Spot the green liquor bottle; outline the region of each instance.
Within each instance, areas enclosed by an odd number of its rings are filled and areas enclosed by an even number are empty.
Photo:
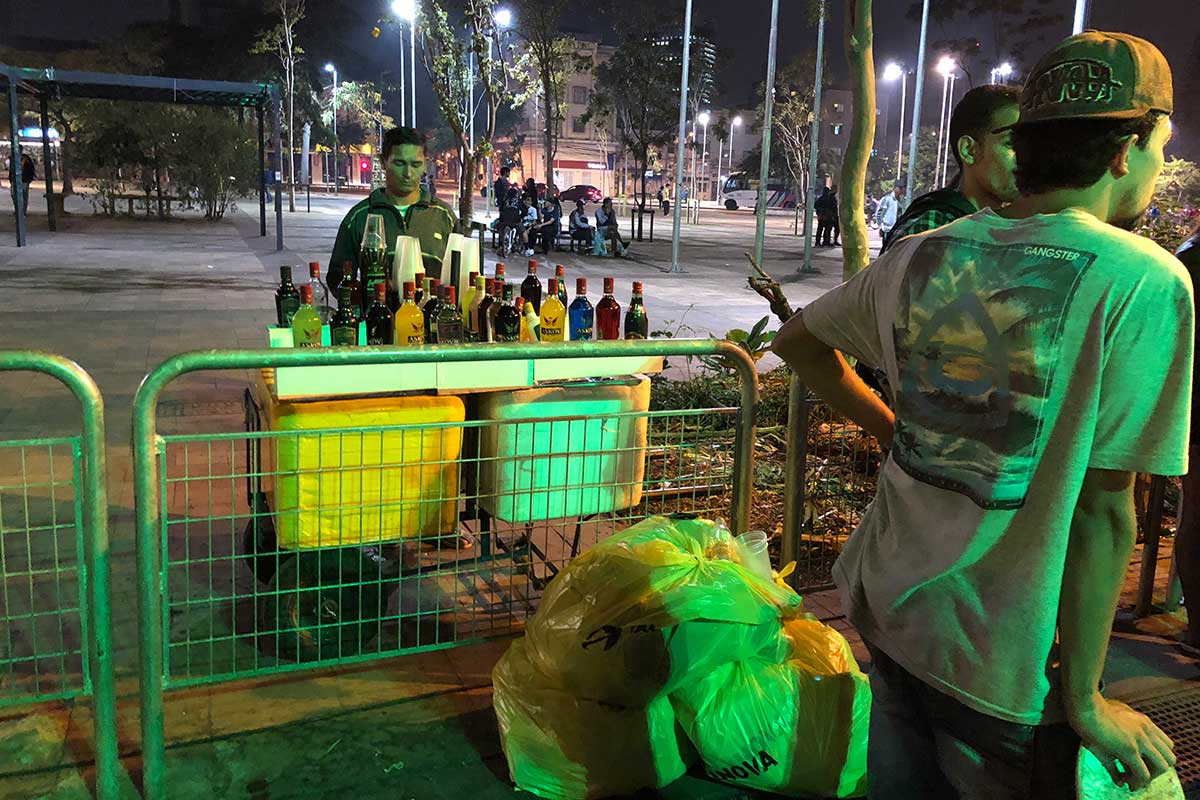
[[[352,293],[349,288],[344,287],[339,289],[339,307],[332,317],[330,323],[330,340],[332,346],[355,346],[359,344],[358,338],[359,320],[357,307],[353,302]]]
[[[292,280],[292,267],[284,265],[280,267],[281,282],[275,293],[275,301],[277,313],[277,326],[282,327],[290,326],[292,319],[301,304],[300,295]]]
[[[367,346],[382,345],[390,345],[394,343],[395,327],[394,316],[387,302],[387,283],[378,283],[375,288],[375,298],[368,310],[365,318],[366,342]]]
[[[624,325],[626,339],[648,339],[648,319],[643,302],[643,283],[635,280],[632,284],[632,293],[630,303],[625,315]]]
[[[505,283],[503,289],[503,302],[497,310],[494,323],[493,337],[495,342],[520,342],[522,315],[514,303],[514,285]]]
[[[312,305],[313,297],[312,287],[308,285],[300,286],[300,305],[291,321],[291,326],[293,334],[293,346],[300,348],[322,346],[322,324],[319,314]]]

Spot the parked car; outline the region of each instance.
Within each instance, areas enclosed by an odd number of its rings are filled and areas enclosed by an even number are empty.
[[[579,184],[570,187],[560,193],[560,201],[565,204],[569,202],[572,203],[580,199],[584,200],[585,202],[598,203],[602,202],[603,196],[601,190],[594,186]]]

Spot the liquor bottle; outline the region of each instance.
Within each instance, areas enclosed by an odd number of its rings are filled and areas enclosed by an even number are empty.
[[[498,281],[505,279],[505,264],[498,262],[496,265],[494,273],[494,279]]]
[[[534,342],[539,341],[540,331],[540,319],[538,314],[534,310],[532,304],[525,301],[522,310],[523,320],[522,318],[521,341],[525,341]]]
[[[477,284],[478,272],[472,271],[469,275],[468,285],[461,299],[460,308],[464,317],[464,325],[470,328],[470,310],[471,306],[478,294]]]
[[[502,301],[504,290],[507,285],[506,281],[502,280],[493,281],[493,286],[492,301],[486,309],[487,321],[488,328],[491,333],[491,341],[497,341],[495,337],[495,325],[498,312],[502,305]]]
[[[444,297],[439,309],[436,325],[436,344],[450,344],[463,343],[463,319],[456,301],[456,291],[454,286],[445,286],[444,291]]]
[[[395,316],[395,343],[402,345],[416,345],[425,343],[424,315],[420,307],[414,302],[415,282],[405,282],[403,290],[404,301]]]
[[[485,283],[484,296],[476,312],[476,341],[481,343],[493,341],[489,320],[488,311],[490,307],[494,302],[494,286],[497,280],[489,278]]]
[[[616,340],[621,338],[621,309],[619,304],[613,296],[615,282],[613,277],[605,277],[603,282],[604,292],[603,297],[596,307],[595,312],[596,326],[598,333],[598,338],[602,340]]]
[[[359,344],[358,337],[359,321],[358,306],[353,304],[351,290],[347,287],[339,289],[339,307],[332,317],[330,323],[330,340],[332,346],[355,346]]]
[[[486,283],[489,279],[478,273],[472,273],[473,288],[471,292],[472,299],[465,316],[465,325],[469,330],[476,341],[481,341],[478,337],[479,330],[478,319],[478,310],[486,295]]]
[[[549,292],[541,307],[539,336],[541,341],[565,341],[566,309],[559,299],[558,282],[557,277],[549,280]]]
[[[360,306],[365,309],[367,301],[374,296],[374,286],[378,283],[387,281],[387,269],[391,261],[387,257],[387,245],[383,215],[370,213],[366,217],[363,236],[360,247],[360,262],[363,274],[363,295]]]
[[[290,327],[293,318],[301,304],[301,296],[292,280],[292,266],[280,266],[281,282],[275,293],[275,300],[277,315],[277,325],[281,327]]]
[[[643,283],[635,280],[632,285],[632,294],[629,307],[625,315],[624,326],[626,339],[648,339],[648,318],[643,303]]]
[[[462,299],[460,294],[462,263],[462,252],[459,250],[450,251],[451,264],[449,285],[455,288],[458,301]],[[443,303],[444,301],[444,291],[445,287],[443,287]]]
[[[520,288],[520,296],[532,304],[535,312],[540,312],[542,292],[542,286],[540,280],[537,275],[537,261],[531,259],[528,263],[528,272],[527,276],[523,281]]]
[[[434,331],[442,303],[439,278],[426,278],[428,282],[425,301],[422,310],[424,315],[425,333],[425,339],[428,344],[436,341]]]
[[[513,300],[513,286],[506,283],[503,289],[503,302],[499,307],[495,318],[494,331],[494,337],[496,342],[516,342],[520,340],[522,317]]]
[[[415,303],[418,307],[422,306],[426,293],[427,285],[424,272],[416,272],[414,282],[415,291],[413,299]]]
[[[393,314],[387,302],[387,283],[378,283],[375,288],[375,298],[365,315],[366,342],[367,346],[378,345],[390,345],[394,343],[395,323]]]
[[[564,308],[568,307],[568,298],[566,284],[565,269],[564,265],[558,264],[555,269],[555,276],[558,281],[558,297]]]
[[[323,323],[328,323],[333,313],[332,302],[329,289],[320,278],[320,262],[309,262],[309,272],[310,282],[314,290],[314,306],[321,317]]]
[[[322,325],[319,314],[312,306],[312,286],[305,285],[300,287],[300,305],[291,321],[294,347],[322,347]]]
[[[350,288],[352,293],[352,302],[361,307],[362,301],[362,287],[361,282],[357,279],[356,268],[351,260],[344,260],[342,267],[342,277],[337,289],[339,293],[343,286]]]
[[[587,297],[586,278],[576,278],[576,297],[568,309],[569,324],[570,330],[569,335],[570,341],[588,341],[593,338],[594,320],[594,309]]]

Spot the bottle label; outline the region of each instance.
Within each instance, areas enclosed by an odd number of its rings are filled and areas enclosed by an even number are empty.
[[[388,345],[392,344],[391,339],[383,335],[371,336],[367,337],[367,345],[371,346]]]
[[[571,340],[591,340],[593,337],[593,327],[589,326],[585,327],[577,327],[572,329]]]
[[[284,297],[280,303],[281,318],[279,322],[281,326],[289,326],[300,305],[299,299],[292,297]]]
[[[562,340],[562,326],[554,327],[546,325],[541,325],[540,330],[540,335],[543,341],[557,341]]]
[[[510,333],[504,332],[506,333],[496,332],[495,342],[518,342],[520,339],[519,331],[515,334]]]
[[[331,341],[333,346],[357,346],[358,342],[358,335],[357,326],[352,327],[336,327],[331,330]]]
[[[452,343],[458,343],[462,341],[463,331],[461,322],[449,323],[445,323],[439,322],[436,328],[437,343],[447,344]]]

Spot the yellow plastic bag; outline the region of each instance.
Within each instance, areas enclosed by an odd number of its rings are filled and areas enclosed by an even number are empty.
[[[748,658],[780,642],[780,615],[798,610],[800,598],[790,590],[754,576],[737,564],[736,543],[723,523],[706,520],[680,520],[654,516],[602,542],[572,561],[547,587],[538,612],[526,626],[530,661],[555,685],[580,697],[638,707],[727,663]]]
[[[730,783],[790,796],[809,797],[859,797],[866,793],[866,750],[871,698],[868,680],[859,668],[843,636],[809,616],[784,622],[784,633],[792,654],[781,664],[762,656],[726,665],[671,694],[680,723],[699,752],[709,776]]]
[[[529,661],[524,640],[516,640],[493,670],[494,702],[502,743],[511,775],[518,787],[541,797],[571,800],[631,794],[640,790],[660,788],[681,777],[696,760],[695,752],[678,726],[669,700],[663,696],[643,708],[629,708],[572,697],[570,693],[548,686]]]

